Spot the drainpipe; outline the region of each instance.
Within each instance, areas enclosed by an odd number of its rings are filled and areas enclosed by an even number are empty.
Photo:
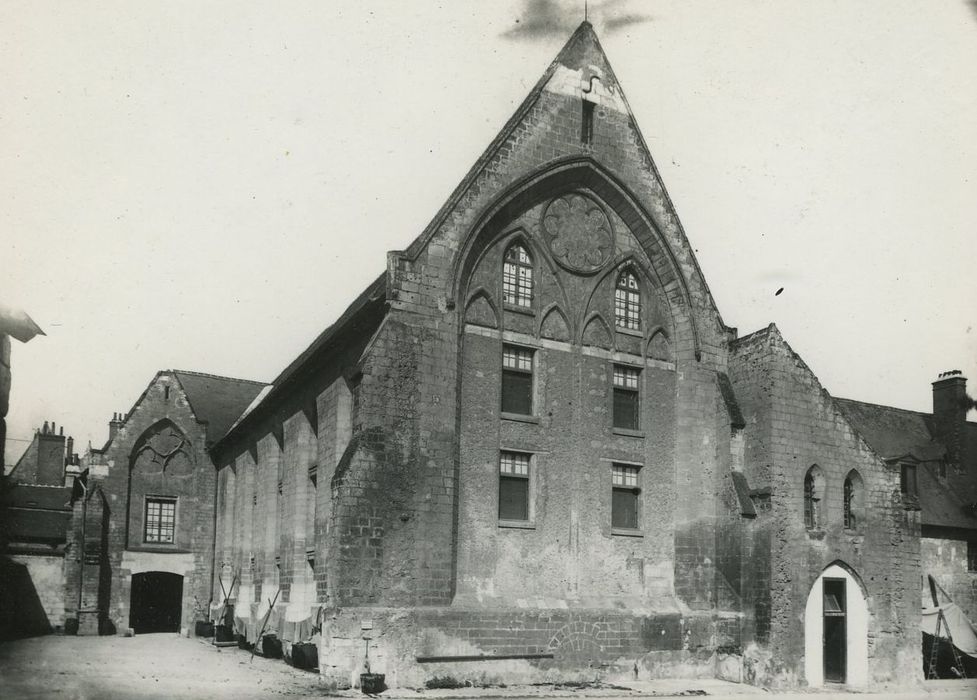
[[[80,624],[80,614],[82,605],[83,591],[83,582],[85,562],[84,559],[85,553],[87,515],[87,503],[88,491],[87,484],[79,478],[77,483],[81,484],[83,490],[82,511],[81,538],[81,554],[80,558],[76,616]]]

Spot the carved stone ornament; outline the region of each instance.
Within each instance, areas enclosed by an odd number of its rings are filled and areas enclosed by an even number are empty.
[[[182,454],[186,461],[191,462],[190,444],[187,439],[175,428],[171,425],[164,424],[157,427],[143,438],[141,447],[137,450],[137,456],[147,455],[150,464],[155,465],[165,472],[170,462],[177,456]]]
[[[580,273],[592,273],[602,268],[613,257],[614,237],[610,222],[602,209],[595,201],[580,193],[570,193],[554,199],[545,209],[542,219],[542,230],[556,261],[569,270]]]

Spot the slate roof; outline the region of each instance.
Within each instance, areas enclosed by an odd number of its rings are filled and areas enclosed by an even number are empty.
[[[951,468],[945,480],[938,475],[939,462],[946,453],[945,446],[933,438],[931,416],[920,412],[845,399],[834,398],[835,404],[846,416],[854,428],[879,455],[888,461],[912,459],[921,463],[917,471],[917,485],[923,525],[928,526],[977,529],[977,515],[971,507],[977,500],[977,423],[966,423],[963,454],[967,456],[963,474],[954,474]]]
[[[259,382],[180,370],[171,371],[182,387],[197,419],[207,424],[208,445],[212,444],[225,434],[238,418],[266,386],[265,382]]]
[[[5,537],[11,541],[32,541],[65,542],[72,515],[70,503],[72,491],[71,487],[27,485],[6,485],[0,500],[0,525],[3,529]]]

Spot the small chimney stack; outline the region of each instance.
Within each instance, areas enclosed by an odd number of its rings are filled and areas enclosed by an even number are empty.
[[[73,464],[73,453],[74,443],[73,436],[69,435],[66,441],[66,449],[65,464]]]
[[[971,404],[966,391],[966,379],[958,369],[940,373],[937,381],[933,383],[933,421],[935,436],[947,448],[947,463],[959,469],[961,458],[960,453],[967,414]]]
[[[116,437],[117,433],[123,422],[119,413],[115,412],[112,419],[109,423],[109,440],[112,441]]]

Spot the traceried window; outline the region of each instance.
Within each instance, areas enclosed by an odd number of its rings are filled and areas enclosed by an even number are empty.
[[[510,246],[505,252],[503,271],[503,300],[505,304],[528,309],[532,307],[533,281],[533,261],[523,245],[517,243]]]
[[[613,365],[613,414],[612,423],[614,428],[620,428],[628,430],[638,430],[640,422],[639,417],[639,384],[640,370],[622,365]]]
[[[530,521],[530,479],[531,455],[524,453],[504,451],[500,453],[499,474],[499,505],[498,514],[499,520],[508,521]]]
[[[175,522],[176,498],[147,497],[145,502],[144,539],[145,543],[153,543],[172,544],[175,540]]]
[[[505,413],[532,415],[533,407],[533,351],[527,348],[510,345],[503,345],[502,389],[501,410]]]
[[[639,497],[640,493],[639,476],[640,467],[630,465],[612,464],[612,483],[611,526],[615,529],[625,529],[634,530],[639,528]]]
[[[637,279],[632,270],[628,269],[622,272],[618,278],[615,290],[615,312],[616,326],[621,329],[634,330],[640,330],[640,291]]]
[[[824,491],[824,478],[818,466],[814,465],[806,473],[803,486],[804,508],[804,520],[806,528],[813,530],[820,529],[822,525],[822,502]]]
[[[843,500],[844,528],[850,530],[857,530],[861,523],[863,494],[862,480],[857,471],[853,470],[846,476],[844,484]]]

